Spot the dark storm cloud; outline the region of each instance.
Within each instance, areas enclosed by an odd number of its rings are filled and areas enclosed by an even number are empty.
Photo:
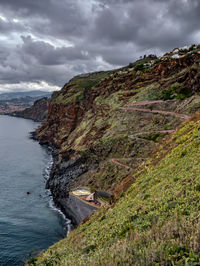
[[[34,41],[30,36],[24,37],[26,36],[22,36],[23,44],[21,48],[22,48],[23,53],[27,54],[37,60],[38,64],[45,65],[60,65],[64,64],[68,61],[82,60],[86,60],[88,57],[87,53],[80,49],[81,48],[71,47],[59,47],[57,48],[50,44],[43,41]]]
[[[199,28],[200,2],[194,1],[160,1],[156,0],[148,1],[150,0],[132,1],[108,0],[107,2],[108,6],[103,8],[99,13],[95,22],[95,27],[92,29],[96,38],[101,38],[106,42],[112,43],[121,42],[131,42],[139,47],[143,47],[145,49],[149,49],[155,47],[166,50],[171,48],[175,45],[179,45],[187,43],[191,41],[191,37],[194,32],[199,29]]]
[[[46,35],[51,34],[49,35],[55,34],[55,38],[57,36],[64,38],[67,36],[64,34],[69,34],[69,38],[74,35],[81,34],[83,28],[87,23],[87,19],[84,18],[82,11],[76,0],[75,1],[71,0],[34,0],[35,1],[29,0],[19,0],[15,1],[9,0],[0,0],[0,5],[7,15],[12,16],[16,16],[24,20],[30,26],[32,31],[36,31]]]
[[[104,0],[34,0],[0,0],[0,80],[0,91],[5,84],[36,83],[45,82],[54,86],[61,86],[74,75],[84,72],[112,68],[127,64],[136,59],[141,55],[151,53],[162,53],[173,48],[193,43],[200,42],[199,18],[200,14],[200,1],[196,0]]]

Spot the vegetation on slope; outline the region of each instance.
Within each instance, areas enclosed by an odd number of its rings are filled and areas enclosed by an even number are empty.
[[[78,104],[83,102],[87,95],[89,90],[110,74],[110,71],[103,71],[101,72],[97,72],[89,74],[84,74],[77,76],[72,79],[66,84],[61,92],[55,100],[55,103],[67,104],[68,103],[74,102]],[[67,98],[66,96],[67,93]]]
[[[81,158],[87,166],[87,171],[74,179],[70,179],[71,187],[86,185],[93,189],[105,190],[114,194],[116,202],[110,207],[102,207],[84,223],[71,233],[69,237],[59,242],[36,259],[32,259],[32,264],[45,265],[175,265],[198,265],[200,261],[198,253],[200,249],[199,212],[200,181],[199,177],[200,167],[198,155],[200,151],[200,117],[199,113],[191,120],[175,131],[177,127],[199,109],[200,99],[199,95],[200,91],[200,55],[189,54],[182,58],[169,60],[165,62],[156,61],[149,69],[143,68],[129,67],[109,72],[99,72],[76,77],[66,84],[62,90],[53,94],[51,99],[47,121],[37,131],[41,143],[52,143],[59,148],[58,160],[52,172],[52,178],[54,173],[61,174],[66,171],[65,166]],[[166,134],[172,134],[170,138],[166,138],[162,141]],[[156,149],[158,153],[151,154]]]
[[[64,86],[62,90],[53,94],[50,104],[48,119],[37,132],[42,143],[52,143],[60,149],[60,161],[63,158],[73,158],[79,155],[85,160],[89,170],[86,174],[75,180],[74,186],[81,185],[87,185],[97,189],[108,190],[112,193],[123,179],[141,163],[150,157],[151,152],[166,133],[159,133],[163,131],[173,130],[184,120],[180,117],[173,116],[166,113],[153,113],[152,110],[158,110],[166,112],[171,112],[190,115],[198,109],[200,103],[200,99],[198,95],[200,91],[199,85],[200,55],[186,55],[184,58],[176,59],[166,62],[157,62],[149,68],[137,71],[135,68],[124,68],[119,70],[104,72],[99,72],[81,75],[74,78]],[[135,102],[139,103],[145,101],[158,101],[155,103],[144,106],[137,106],[137,109],[149,109],[149,112],[141,112],[133,108],[127,109]],[[113,163],[113,158],[118,158],[121,162],[125,161],[130,166],[129,170]],[[144,132],[144,134],[139,136],[136,134]]]
[[[137,173],[131,176],[133,183],[130,187],[127,192],[123,194],[112,208],[102,208],[92,216],[88,222],[80,225],[77,229],[70,233],[69,237],[61,241],[49,249],[35,260],[35,265],[130,265],[199,265],[200,261],[200,231],[199,227],[200,219],[199,215],[200,203],[199,199],[200,195],[200,164],[199,160],[200,146],[200,112],[194,116],[192,120],[186,123],[175,132],[170,138],[166,138],[151,160],[141,165]]]

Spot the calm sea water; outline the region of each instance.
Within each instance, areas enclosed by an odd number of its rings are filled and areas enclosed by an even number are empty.
[[[66,235],[67,231],[68,223],[60,213],[54,209],[48,192],[45,189],[45,181],[44,179],[48,177],[49,169],[51,165],[51,156],[47,149],[43,148],[36,141],[29,139],[29,132],[33,131],[38,125],[38,124],[30,120],[5,116],[0,116],[0,266],[24,265],[24,260],[31,254],[35,254],[39,251],[45,249]],[[29,196],[26,192],[30,192]]]

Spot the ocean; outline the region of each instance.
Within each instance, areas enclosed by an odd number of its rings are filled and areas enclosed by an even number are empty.
[[[40,144],[30,138],[30,133],[40,125],[30,120],[6,116],[0,116],[0,266],[24,265],[25,261],[39,252],[44,250],[59,240],[66,236],[70,225],[70,221],[65,219],[64,215],[55,208],[49,191],[45,190],[45,183],[50,171],[52,163],[51,151],[39,145]]]

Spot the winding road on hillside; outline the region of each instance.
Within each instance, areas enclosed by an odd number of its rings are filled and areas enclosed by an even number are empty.
[[[148,135],[152,134],[151,135],[153,134],[162,133],[168,133],[169,134],[174,132],[176,130],[159,130],[161,131],[157,130],[159,131],[145,132],[139,132],[129,136],[133,137],[136,136],[144,135],[148,134]]]
[[[185,114],[181,114],[173,112],[160,110],[153,110],[141,108],[126,107],[124,107],[120,109],[127,111],[135,111],[144,112],[155,113],[160,114],[169,115],[181,118],[187,120],[191,118],[191,116]]]
[[[191,118],[191,116],[174,112],[169,111],[152,109],[142,108],[136,108],[139,106],[145,106],[155,104],[160,104],[173,101],[173,100],[164,101],[162,100],[155,100],[151,101],[145,101],[137,102],[133,103],[119,109],[126,111],[133,111],[146,112],[160,114],[169,115],[183,119],[187,120]],[[131,138],[133,138],[137,136],[148,134],[166,133],[168,134],[172,133],[176,130],[157,130],[159,131],[149,132],[139,132],[129,136]],[[125,164],[119,162],[120,159],[124,159],[122,158],[112,158],[111,161],[115,164],[119,166],[123,167],[127,169],[133,169],[133,168]]]
[[[173,101],[173,100],[164,101],[162,100],[155,100],[153,101],[147,101],[137,102],[130,104],[129,104],[125,107],[120,108],[121,110],[128,111],[136,111],[153,113],[160,114],[169,115],[177,117],[186,120],[191,118],[191,116],[174,112],[169,111],[152,109],[142,108],[137,108],[138,105],[139,106],[144,106],[154,104],[160,104]],[[148,132],[139,132],[129,136],[130,137],[132,138],[133,137],[142,135],[147,134],[167,133],[169,134],[174,132],[176,130],[158,130],[160,131]],[[112,158],[111,161],[115,164],[119,166],[121,166],[127,169],[133,169],[133,168],[125,164],[119,162],[120,159],[124,159],[122,158]],[[136,107],[134,107],[135,105]]]
[[[147,101],[137,102],[130,104],[125,107],[120,108],[121,110],[130,111],[134,111],[145,112],[161,114],[174,116],[183,119],[187,120],[191,118],[191,116],[184,114],[177,113],[163,110],[150,109],[144,108],[136,108],[133,106],[144,106],[154,104],[159,104],[167,102],[170,102],[170,100],[168,101],[159,100],[155,100],[153,101]]]
[[[134,169],[129,166],[124,164],[123,164],[119,162],[119,158],[112,158],[111,161],[115,164],[123,167],[127,169]],[[121,157],[121,159],[122,159],[122,158]]]
[[[171,102],[172,100],[165,101],[161,100],[155,100],[153,101],[147,101],[135,102],[131,104],[128,104],[127,107],[138,106],[142,106],[154,104],[160,104],[158,103],[162,104],[161,103]]]

